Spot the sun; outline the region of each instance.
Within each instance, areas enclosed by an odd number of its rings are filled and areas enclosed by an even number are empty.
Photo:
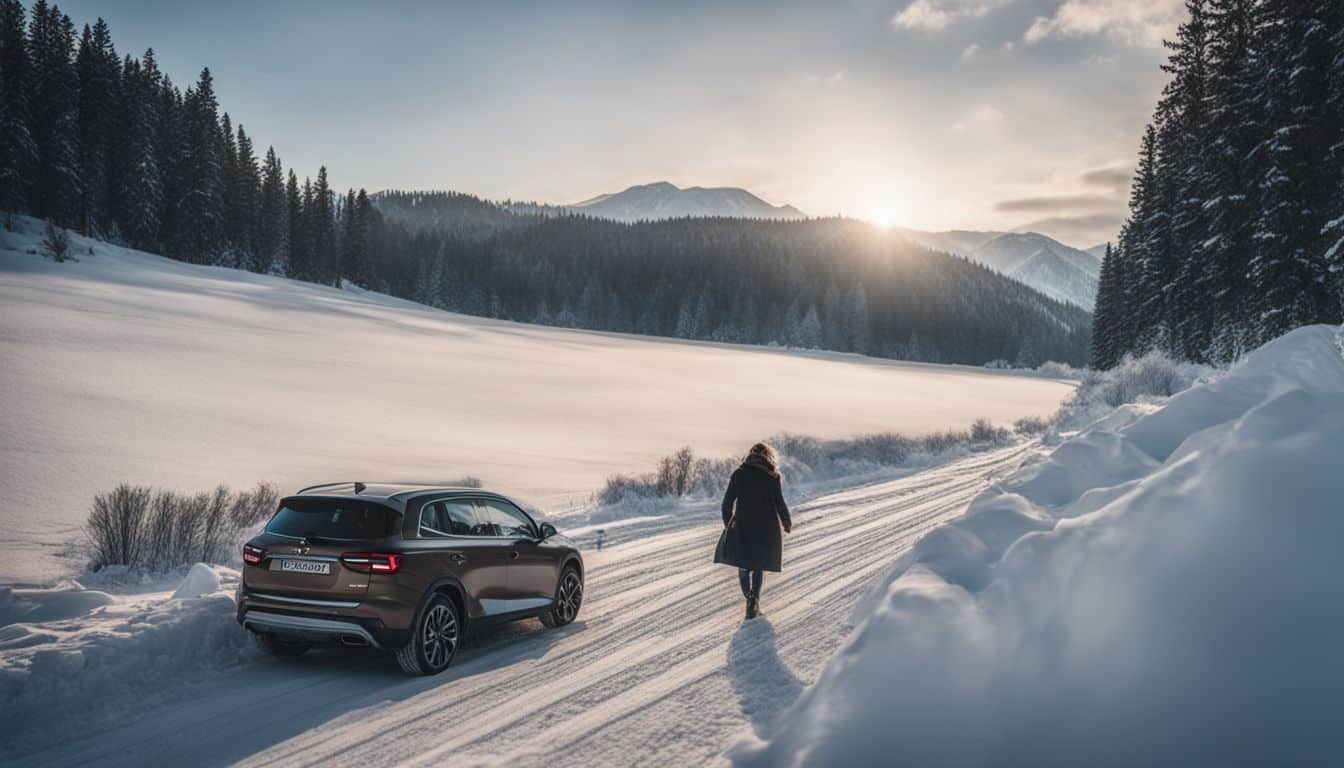
[[[894,204],[884,203],[873,206],[865,217],[872,224],[882,230],[886,230],[896,226],[898,219],[898,208]]]

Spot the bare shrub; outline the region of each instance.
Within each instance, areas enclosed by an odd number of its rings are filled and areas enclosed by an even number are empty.
[[[972,425],[970,432],[970,439],[975,442],[1004,443],[1010,438],[1009,430],[996,426],[986,418],[979,418]]]
[[[946,430],[927,434],[918,439],[918,445],[922,451],[931,455],[941,454],[969,440],[969,433],[965,431]]]
[[[1211,373],[1212,369],[1194,364],[1175,360],[1158,351],[1151,351],[1139,357],[1126,356],[1115,368],[1104,371],[1089,371],[1082,379],[1075,395],[1076,403],[1085,406],[1099,402],[1112,407],[1138,401],[1146,397],[1168,397],[1189,387],[1202,377]]]
[[[1030,436],[1043,433],[1051,426],[1052,420],[1044,417],[1029,416],[1018,419],[1014,423],[1014,430],[1019,434]]]
[[[653,474],[640,477],[623,474],[616,474],[608,477],[603,488],[598,492],[596,499],[599,504],[606,505],[615,504],[627,499],[640,498],[648,498],[658,495],[656,491],[656,478]]]
[[[49,221],[42,243],[42,247],[51,258],[58,263],[65,262],[71,247],[71,241],[68,231]]]
[[[691,484],[691,476],[694,464],[694,455],[690,446],[684,446],[671,456],[672,469],[673,494],[679,497],[687,494]]]
[[[222,485],[208,492],[190,494],[122,484],[109,493],[96,496],[84,529],[92,545],[92,565],[96,570],[109,565],[124,565],[139,571],[160,572],[196,562],[229,562],[244,531],[269,517],[275,510],[279,494],[274,485],[262,483],[249,491],[234,492]]]
[[[841,440],[822,440],[810,436],[785,433],[767,439],[778,450],[781,472],[793,482],[806,482],[867,474],[907,464],[916,454],[935,456],[975,443],[1003,444],[1012,438],[1011,431],[994,425],[986,419],[980,419],[968,430],[948,430],[912,437],[897,433],[874,433]],[[688,446],[659,459],[653,472],[643,475],[617,474],[608,477],[602,489],[594,495],[594,502],[604,506],[631,500],[687,496],[707,499],[721,494],[731,474],[740,464],[740,458],[698,458]]]
[[[130,563],[138,561],[144,542],[144,527],[153,489],[145,486],[133,486],[123,483],[115,487],[110,493],[96,495],[84,531],[93,545],[93,556],[99,563]]]

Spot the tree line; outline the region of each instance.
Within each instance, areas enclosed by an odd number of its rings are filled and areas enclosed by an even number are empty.
[[[1094,315],[1091,364],[1099,369],[1113,366],[1127,354],[1159,349],[1182,359],[1223,363],[1297,326],[1319,322],[1340,323],[1344,301],[1344,4],[1336,0],[1187,0],[1188,19],[1180,26],[1164,68],[1171,76],[1141,141],[1128,218],[1115,245],[1104,257]]]
[[[1080,365],[1086,358],[1090,316],[978,265],[878,234],[864,223],[840,219],[786,222],[707,218],[625,224],[514,203],[499,205],[463,193],[334,191],[323,166],[312,181],[284,168],[273,146],[258,160],[252,137],[219,106],[209,69],[182,91],[159,68],[151,49],[139,58],[118,55],[102,19],[77,33],[70,18],[45,0],[37,0],[28,15],[19,0],[0,0],[0,208],[25,212],[89,234],[184,261],[234,267],[338,286],[345,282],[434,306],[475,315],[551,325],[685,338],[837,350],[908,360],[980,364],[999,358],[1027,366],[1053,359]]]
[[[70,17],[45,0],[34,2],[30,16],[19,0],[0,0],[0,209],[28,213],[80,231],[186,261],[224,265],[333,284],[343,278],[363,283],[372,280],[365,225],[371,209],[364,190],[339,195],[330,188],[325,168],[301,183],[292,168],[286,173],[273,147],[259,161],[251,136],[220,109],[208,67],[184,92],[159,70],[152,48],[139,58],[118,56],[107,25],[101,18],[78,33]]]
[[[705,340],[834,350],[907,360],[979,364],[1000,358],[1029,367],[1051,359],[1081,365],[1085,360],[1091,317],[1081,309],[1049,299],[1026,286],[967,259],[931,252],[902,238],[884,236],[865,223],[841,218],[790,221],[696,218],[624,223],[578,215],[500,216],[499,209],[469,196],[447,193],[382,192],[375,199],[378,218],[371,235],[382,291],[457,312],[550,325]]]

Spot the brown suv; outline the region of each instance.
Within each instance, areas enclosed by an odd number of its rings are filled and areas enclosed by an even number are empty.
[[[578,550],[549,523],[539,523],[504,496],[476,489],[383,484],[341,483],[307,488],[282,500],[274,517],[243,549],[244,566],[237,599],[237,619],[267,652],[283,656],[297,656],[319,641],[392,650],[403,670],[410,674],[436,674],[450,665],[464,632],[478,625],[538,616],[549,628],[567,624],[575,619],[582,601],[584,570]]]

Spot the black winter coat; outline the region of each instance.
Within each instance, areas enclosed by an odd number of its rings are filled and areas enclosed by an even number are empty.
[[[755,463],[748,461],[733,472],[722,503],[722,514],[725,527],[736,515],[736,555],[731,563],[717,556],[715,561],[751,570],[781,571],[782,543],[781,524],[791,526],[790,514],[783,497],[780,478],[777,473],[772,473],[765,462]]]

